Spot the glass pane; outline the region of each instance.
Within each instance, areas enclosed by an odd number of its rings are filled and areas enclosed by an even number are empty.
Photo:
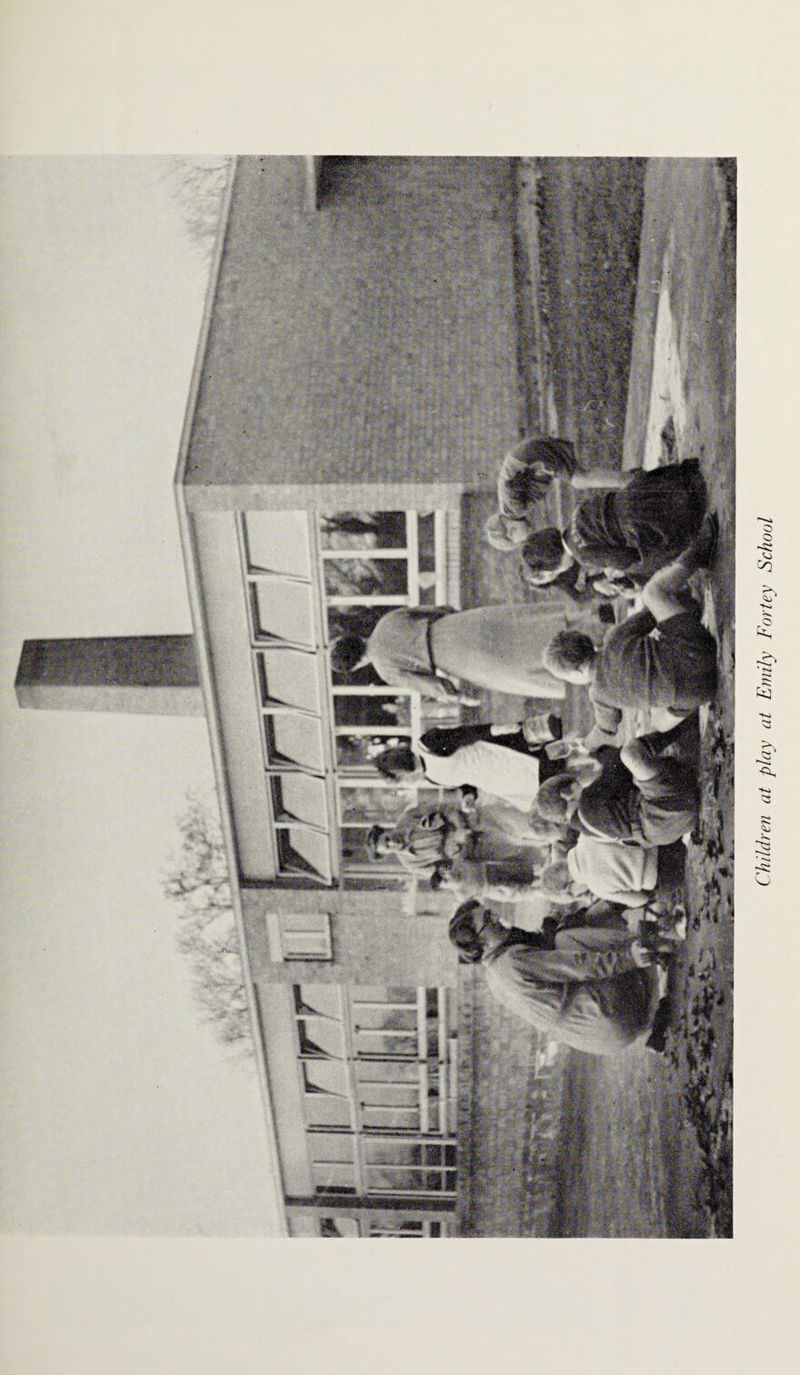
[[[320,933],[293,933],[284,937],[282,942],[284,958],[288,960],[300,959],[328,961],[331,957],[330,942]]]
[[[340,1059],[345,1059],[346,1051],[342,1025],[335,1021],[319,1017],[299,1018],[297,1025],[299,1042],[302,1054],[319,1055]]]
[[[266,706],[273,702],[296,706],[304,710],[319,713],[320,709],[317,663],[314,656],[290,649],[275,648],[261,651],[256,655],[262,703]]]
[[[280,820],[293,819],[327,828],[328,822],[327,794],[322,780],[298,774],[292,774],[270,779],[276,818]]]
[[[316,1164],[350,1164],[353,1160],[353,1154],[355,1141],[352,1133],[314,1132],[307,1135],[307,1139],[312,1160]]]
[[[297,1011],[311,1011],[338,1020],[341,1015],[341,1000],[338,988],[330,985],[315,985],[304,984],[295,986],[295,1003]]]
[[[323,772],[324,762],[320,721],[288,712],[274,715],[265,714],[265,732],[267,740],[268,762],[272,764],[290,763],[319,772]]]
[[[244,518],[248,564],[250,569],[281,573],[302,577],[310,577],[310,561],[308,531],[308,518],[305,512],[279,511],[247,512]]]
[[[331,1060],[305,1061],[301,1063],[305,1089],[307,1093],[327,1093],[337,1095],[349,1101],[348,1081],[345,1064]]]
[[[351,1238],[360,1236],[358,1220],[350,1218],[330,1217],[320,1217],[321,1236],[325,1238]]]
[[[252,585],[254,623],[257,636],[270,637],[311,646],[315,645],[310,590],[307,586],[275,579],[256,583]]]
[[[312,1167],[312,1173],[315,1189],[325,1191],[333,1189],[350,1192],[355,1192],[355,1173],[353,1164],[348,1165],[344,1163],[320,1164],[315,1163]]]
[[[421,1170],[405,1169],[394,1169],[378,1166],[370,1166],[365,1169],[367,1188],[369,1192],[384,1193],[409,1193],[420,1192],[428,1188]]]
[[[409,735],[351,735],[337,732],[336,740],[337,762],[340,768],[356,771],[377,773],[374,764],[375,756],[389,746],[410,746],[411,740]]]
[[[363,1083],[359,1075],[359,1096],[365,1111],[396,1111],[414,1115],[418,1114],[419,1102],[418,1076],[414,1075],[414,1082],[400,1083]],[[396,1067],[403,1072],[406,1068],[405,1064]],[[388,1125],[396,1125],[393,1121]]]
[[[373,1062],[362,1061],[358,1062],[356,1068],[360,1094],[365,1097],[371,1084],[379,1095],[368,1099],[372,1102],[392,1102],[401,1100],[388,1096],[388,1086],[397,1085],[399,1090],[412,1085],[418,1088],[419,1080],[419,1071],[416,1061],[407,1063],[402,1061],[393,1062],[377,1060]]]
[[[410,727],[410,700],[408,696],[402,696],[388,693],[384,696],[375,694],[362,696],[354,694],[340,694],[335,691],[333,697],[335,722],[337,726],[356,725],[366,725],[387,728]]]
[[[422,1162],[422,1149],[419,1143],[393,1140],[390,1138],[364,1137],[364,1154],[366,1162],[371,1165],[388,1164],[409,1167],[419,1166]]]
[[[351,1106],[347,1099],[324,1094],[306,1094],[304,1099],[306,1123],[310,1126],[339,1126],[347,1128],[352,1127]]]
[[[325,559],[323,564],[326,594],[331,597],[389,596],[404,597],[408,595],[408,569],[406,560],[397,559],[354,557]]]
[[[362,1104],[362,1116],[364,1127],[370,1130],[389,1129],[405,1130],[411,1132],[417,1132],[420,1128],[420,1113],[418,1107],[379,1105],[374,1106]]]
[[[328,836],[305,830],[299,826],[291,826],[285,830],[281,829],[276,832],[280,873],[290,875],[314,875],[328,882],[331,876],[329,843]]]
[[[404,512],[365,512],[343,511],[322,513],[319,520],[321,548],[326,549],[370,549],[374,548],[395,549],[406,548],[406,517]]]
[[[340,786],[340,812],[343,823],[353,822],[393,824],[404,808],[415,801],[414,793],[409,790],[400,791],[393,787],[371,787],[367,784],[363,786]]]
[[[368,1223],[368,1233],[369,1237],[404,1238],[421,1237],[425,1235],[425,1222],[412,1220],[410,1221],[397,1221],[392,1224],[383,1224],[372,1222]],[[432,1227],[438,1228],[439,1224],[433,1223]],[[434,1235],[433,1230],[429,1235]],[[434,1234],[439,1235],[438,1231]]]
[[[352,990],[351,998],[354,1008],[358,1005],[364,1003],[412,1003],[416,1006],[416,988],[409,986],[373,986],[360,984]]]
[[[402,1008],[370,1005],[365,1003],[353,1007],[353,1030],[363,1032],[390,1029],[416,1033],[417,1027],[417,1013],[415,1004]]]
[[[397,1056],[411,1057],[416,1058],[417,1046],[417,1040],[416,1033],[412,1034],[397,1032],[357,1032],[355,1038],[356,1051],[358,1055]]]
[[[431,513],[418,515],[418,556],[420,573],[432,572],[436,569],[435,546],[435,514]]]

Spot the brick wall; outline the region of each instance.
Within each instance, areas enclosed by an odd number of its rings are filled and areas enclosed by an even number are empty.
[[[447,920],[452,902],[431,893],[425,900],[428,911],[410,915],[404,913],[401,896],[387,890],[368,893],[311,893],[313,906],[295,902],[294,910],[322,910],[329,913],[333,955],[332,962],[272,962],[270,955],[265,914],[270,911],[289,910],[291,896],[286,890],[243,889],[242,900],[252,974],[262,982],[296,982],[299,968],[306,981],[369,985],[454,986],[458,976],[457,956],[447,937]]]
[[[509,159],[350,158],[334,160],[323,180],[320,210],[303,210],[292,158],[245,158],[239,163],[187,464],[187,483],[456,481],[474,488],[489,484],[492,463],[522,429],[514,254],[514,179]]]

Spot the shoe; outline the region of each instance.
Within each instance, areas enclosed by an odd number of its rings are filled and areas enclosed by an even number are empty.
[[[658,1005],[649,1035],[644,1046],[655,1053],[662,1054],[666,1048],[666,1043],[672,1012],[671,998],[663,997]]]
[[[707,568],[712,564],[716,554],[719,535],[719,520],[716,512],[710,511],[704,517],[697,538],[698,556],[700,560],[700,565]]]

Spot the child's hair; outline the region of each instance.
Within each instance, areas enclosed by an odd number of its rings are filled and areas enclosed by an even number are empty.
[[[561,836],[561,827],[532,811],[528,820],[528,827],[527,838],[540,845],[548,845]]]
[[[436,863],[429,881],[430,887],[433,891],[438,891],[444,884],[452,869],[452,862],[448,860],[441,860]]]
[[[393,746],[384,750],[374,758],[374,764],[378,771],[388,778],[394,779],[407,773],[414,773],[418,766],[418,761],[413,751],[407,746]]]
[[[368,854],[372,860],[377,860],[381,857],[378,851],[378,843],[385,833],[385,828],[380,825],[376,824],[369,829],[366,836],[366,846]]]
[[[570,630],[562,630],[555,635],[548,646],[544,656],[544,667],[557,677],[573,670],[581,670],[591,666],[595,662],[596,652],[594,644],[590,637],[578,631]]]
[[[546,527],[529,535],[522,546],[521,553],[523,565],[523,576],[526,571],[533,573],[556,572],[563,558],[565,551],[562,535],[556,527]]]
[[[563,860],[550,864],[543,870],[540,881],[542,890],[548,893],[563,893],[570,887],[571,878],[567,864]]]
[[[568,819],[567,812],[568,799],[567,794],[572,791],[575,780],[571,774],[565,772],[551,777],[540,786],[536,796],[536,805],[539,816],[544,820],[559,826],[566,824]]]
[[[340,636],[333,641],[330,648],[330,659],[332,671],[338,675],[347,676],[353,671],[364,655],[365,649],[365,642],[360,635],[348,633]]]
[[[449,939],[459,952],[462,959],[468,963],[477,963],[481,960],[483,951],[480,939],[474,929],[473,923],[475,914],[483,908],[479,900],[472,898],[460,905],[451,919],[448,928]]]

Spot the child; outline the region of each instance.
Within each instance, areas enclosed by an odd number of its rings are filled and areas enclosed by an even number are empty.
[[[488,542],[499,550],[508,551],[524,541],[531,530],[531,521],[554,479],[563,481],[577,489],[594,487],[613,488],[621,485],[626,479],[617,469],[582,470],[575,460],[574,445],[569,441],[556,438],[534,439],[529,438],[514,447],[504,458],[500,468],[497,487],[498,511],[487,522],[485,532]]]
[[[658,750],[668,744],[669,736],[654,734],[632,741],[606,764],[598,778],[582,789],[572,776],[565,774],[546,780],[537,794],[537,808],[542,818],[561,826],[570,826],[580,833],[626,844],[640,845],[646,848],[672,845],[696,826],[698,806],[698,789],[693,769],[675,759],[658,757]]]
[[[609,631],[599,651],[585,634],[568,630],[555,635],[544,656],[547,669],[565,682],[588,685],[597,724],[585,743],[591,748],[616,735],[624,707],[665,709],[674,722],[683,719],[712,697],[717,685],[716,640],[701,624],[699,606],[685,591],[689,577],[712,559],[717,537],[716,517],[708,515],[692,545],[671,564],[652,575],[642,591],[643,610]]]
[[[697,459],[645,471],[639,470],[626,477],[625,485],[614,490],[593,492],[578,504],[563,535],[551,526],[528,536],[525,542],[526,579],[530,586],[541,586],[550,583],[575,564],[593,572],[604,573],[611,583],[630,593],[632,581],[643,582],[651,573],[673,560],[698,533],[706,506],[705,488]],[[620,582],[621,575],[627,575],[627,581]]]

